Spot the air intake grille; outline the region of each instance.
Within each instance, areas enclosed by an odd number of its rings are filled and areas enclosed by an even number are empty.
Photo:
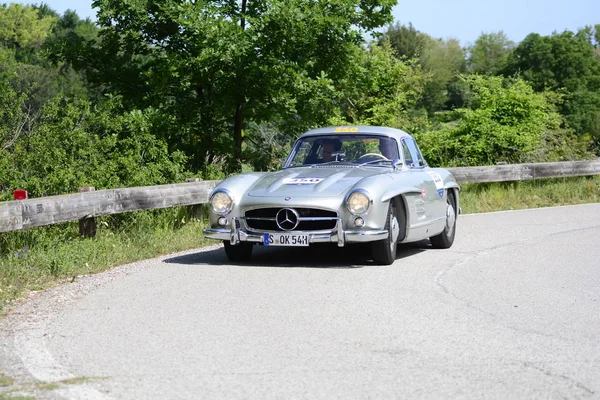
[[[299,231],[310,231],[331,230],[336,227],[337,217],[337,213],[332,211],[309,208],[288,208],[298,214],[298,223],[294,230]],[[245,211],[245,218],[247,226],[252,230],[267,231],[283,231],[277,223],[277,215],[283,208],[278,208],[272,207],[270,208],[265,208],[249,210]],[[295,213],[288,213],[295,217]]]

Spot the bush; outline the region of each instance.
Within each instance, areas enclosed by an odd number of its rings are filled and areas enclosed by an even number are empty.
[[[562,120],[546,94],[535,93],[529,84],[520,79],[504,80],[500,77],[489,77],[473,75],[463,79],[469,86],[471,108],[461,108],[453,111],[454,121],[444,124],[438,130],[431,130],[417,135],[424,155],[432,165],[445,166],[469,166],[494,164],[498,162],[514,163],[547,161],[569,157],[585,158],[589,155],[586,151],[587,144],[573,137],[570,131],[560,129]],[[570,142],[574,143],[571,149],[562,155],[560,149]]]
[[[142,186],[184,181],[186,158],[179,152],[169,153],[165,142],[155,137],[151,132],[151,110],[122,112],[117,99],[98,106],[93,106],[86,100],[71,100],[59,96],[44,107],[39,118],[31,123],[29,129],[0,154],[0,166],[3,172],[0,176],[0,191],[5,191],[4,200],[8,196],[7,192],[16,188],[25,189],[34,197],[77,192],[79,186],[94,186],[98,189],[117,187]]]

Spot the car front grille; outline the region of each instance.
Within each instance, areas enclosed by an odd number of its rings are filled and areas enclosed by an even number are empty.
[[[244,215],[247,227],[253,230],[266,231],[282,231],[291,229],[283,229],[279,226],[284,224],[277,224],[277,216],[280,211],[290,210],[289,213],[290,219],[294,220],[297,214],[297,226],[292,230],[301,231],[310,231],[331,230],[336,227],[337,217],[337,213],[332,211],[310,208],[287,208],[272,207],[266,208],[247,210]],[[285,217],[282,213],[280,217]]]

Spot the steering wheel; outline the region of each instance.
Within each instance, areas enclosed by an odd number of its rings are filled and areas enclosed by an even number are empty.
[[[382,158],[380,159],[385,160],[389,161],[389,159],[383,155],[378,153],[367,153],[362,155],[357,159],[360,160],[364,158],[371,157]]]

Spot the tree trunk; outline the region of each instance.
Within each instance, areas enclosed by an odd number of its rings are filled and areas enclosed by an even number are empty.
[[[244,80],[243,69],[244,67],[241,61],[237,68],[236,87],[236,93],[235,97],[236,99],[234,123],[234,159],[232,163],[233,169],[238,172],[241,171],[242,155],[242,146],[243,138],[242,134],[244,118],[244,106],[245,100],[244,91]],[[247,3],[247,0],[242,0],[240,26],[243,32],[245,29],[245,15]]]
[[[237,172],[241,171],[242,155],[242,143],[243,139],[242,135],[243,121],[243,105],[238,99],[238,104],[236,104],[235,116],[234,125],[234,159],[232,163],[233,169]]]

